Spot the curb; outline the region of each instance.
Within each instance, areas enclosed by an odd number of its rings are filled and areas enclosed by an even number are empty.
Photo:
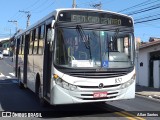
[[[160,100],[160,96],[156,95],[153,95],[153,97]]]
[[[135,95],[141,97],[146,98],[150,100],[155,100],[159,102],[160,102],[160,96],[154,95],[145,95],[140,93],[136,93]]]

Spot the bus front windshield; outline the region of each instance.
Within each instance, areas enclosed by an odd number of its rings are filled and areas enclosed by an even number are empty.
[[[134,63],[134,43],[133,34],[131,33],[120,32],[116,29],[115,32],[106,31],[102,30],[87,30],[80,28],[76,28],[72,29],[68,28],[57,28],[56,33],[57,33],[55,41],[55,48],[54,53],[55,51],[54,58],[54,62],[55,64],[63,67],[72,68],[102,68],[125,68],[132,67]]]

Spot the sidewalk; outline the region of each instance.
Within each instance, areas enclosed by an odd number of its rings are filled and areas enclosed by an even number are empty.
[[[151,98],[154,98],[160,100],[160,87],[159,89],[157,88],[146,87],[142,86],[136,85],[136,94],[139,95]]]

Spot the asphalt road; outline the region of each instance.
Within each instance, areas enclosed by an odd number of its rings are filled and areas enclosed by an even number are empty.
[[[30,112],[28,113],[39,113],[39,118],[31,118],[34,119],[50,119],[55,118],[53,119],[78,120],[82,119],[89,120],[107,120],[127,120],[125,119],[134,120],[145,120],[143,119],[152,120],[160,120],[160,102],[159,102],[141,97],[136,97],[135,99],[129,100],[125,100],[110,102],[105,103],[107,104],[98,104],[94,103],[90,104],[65,105],[59,106],[48,106],[44,108],[40,106],[38,97],[32,92],[28,89],[19,89],[16,78],[14,77],[13,70],[11,63],[12,64],[8,58],[4,58],[3,60],[0,60],[0,74],[0,87],[0,111],[13,112],[23,114]],[[153,117],[147,117],[144,115],[148,115],[155,116]],[[18,119],[16,118],[7,118],[10,119]],[[155,117],[156,116],[158,113],[159,117]],[[28,119],[32,119],[30,118],[25,118]],[[40,117],[42,116],[43,118]]]

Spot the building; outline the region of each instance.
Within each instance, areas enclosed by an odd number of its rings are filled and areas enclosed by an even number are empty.
[[[143,86],[158,88],[160,88],[160,38],[159,41],[157,37],[156,39],[154,38],[150,38],[150,42],[140,45],[138,53],[138,57],[136,58],[137,64],[136,68],[137,74],[137,84]]]
[[[160,38],[150,37],[149,42],[158,41],[160,40]]]
[[[136,44],[135,42],[136,46],[136,50],[139,49],[139,48],[141,41],[140,37],[135,37],[135,40]]]
[[[0,40],[0,51],[7,50],[9,50],[10,44],[10,38],[3,38],[1,39]]]

